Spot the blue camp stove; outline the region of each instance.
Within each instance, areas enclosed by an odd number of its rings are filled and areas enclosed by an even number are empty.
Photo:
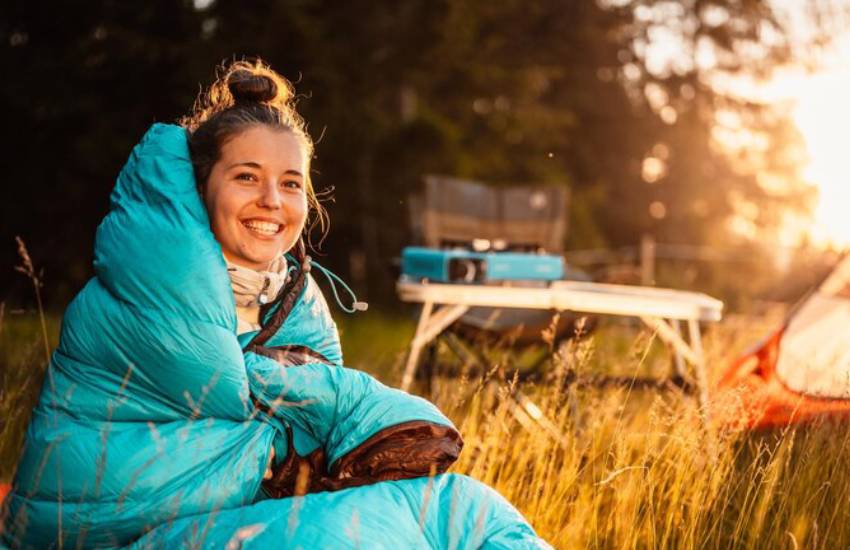
[[[401,266],[402,274],[412,279],[426,279],[433,282],[450,283],[483,284],[501,281],[553,281],[563,279],[565,274],[564,260],[561,256],[545,254],[508,252],[480,252],[458,249],[440,249],[421,247],[406,247],[402,252]]]

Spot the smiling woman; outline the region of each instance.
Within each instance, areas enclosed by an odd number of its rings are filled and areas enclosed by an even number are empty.
[[[321,223],[325,219],[310,180],[310,161],[313,154],[313,143],[305,128],[304,121],[294,108],[292,85],[278,74],[260,63],[237,62],[230,66],[198,100],[192,113],[180,121],[189,131],[189,146],[199,190],[210,214],[210,225],[228,260],[234,264],[253,269],[268,270],[275,259],[295,245],[305,225],[309,207],[313,207]]]
[[[311,208],[323,226],[325,217],[312,186],[309,174],[313,145],[303,120],[293,106],[293,88],[289,82],[262,63],[236,62],[228,67],[198,100],[191,114],[180,121],[189,131],[189,145],[199,192],[208,211],[212,231],[221,246],[230,274],[237,306],[238,334],[259,330],[261,323],[260,308],[274,299],[287,281],[289,269],[284,254],[295,249],[303,251],[303,245],[297,248]]]

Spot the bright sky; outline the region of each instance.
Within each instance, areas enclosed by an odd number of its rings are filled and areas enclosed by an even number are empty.
[[[819,196],[810,233],[816,242],[850,246],[850,138],[850,53],[850,38],[837,43],[835,53],[821,72],[814,75],[787,75],[777,78],[776,87],[785,91],[796,104],[793,111],[793,117],[806,143],[809,163],[804,172],[805,178],[818,186]]]
[[[790,100],[793,105],[792,117],[805,141],[809,161],[803,172],[805,179],[817,186],[819,194],[812,224],[804,228],[816,243],[824,245],[832,244],[841,247],[850,246],[850,138],[850,36],[845,36],[835,42],[822,59],[822,65],[815,74],[807,74],[802,71],[787,71],[778,75],[768,87],[768,94],[778,100]],[[777,4],[798,7],[787,0],[777,0]]]

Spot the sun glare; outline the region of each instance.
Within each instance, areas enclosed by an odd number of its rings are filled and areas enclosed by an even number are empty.
[[[816,184],[819,190],[819,197],[814,216],[814,223],[811,233],[814,240],[824,244],[831,242],[837,245],[850,245],[850,164],[850,84],[850,69],[843,68],[839,71],[833,71],[811,77],[804,85],[804,92],[799,98],[794,114],[795,121],[806,143],[810,162],[804,173],[806,179]]]
[[[818,196],[813,222],[807,232],[815,243],[822,245],[850,246],[850,158],[850,51],[850,40],[844,40],[836,47],[835,55],[820,73],[807,76],[798,75],[782,77],[774,84],[779,92],[795,102],[792,116],[805,142],[809,161],[803,172],[804,178],[818,187]]]

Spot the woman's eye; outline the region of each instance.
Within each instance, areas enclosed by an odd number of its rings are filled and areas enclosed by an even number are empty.
[[[296,189],[300,189],[302,184],[298,181],[294,180],[286,180],[283,182],[283,186],[287,188]]]
[[[248,182],[253,182],[257,181],[257,179],[255,175],[250,173],[241,173],[236,176],[237,181],[238,180]]]

